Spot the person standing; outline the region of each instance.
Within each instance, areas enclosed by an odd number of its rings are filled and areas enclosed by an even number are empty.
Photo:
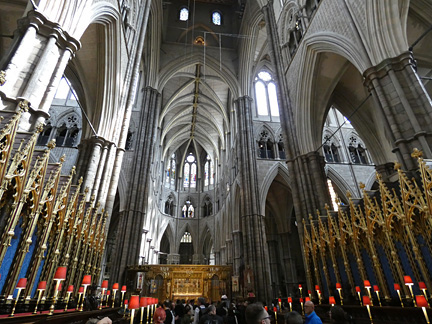
[[[305,324],[322,324],[322,322],[321,320],[315,312],[314,309],[314,303],[311,301],[306,301],[305,306],[304,304],[305,318]]]

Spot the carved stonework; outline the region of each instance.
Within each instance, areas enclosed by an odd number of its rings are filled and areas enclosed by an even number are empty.
[[[160,300],[195,299],[202,296],[208,300],[219,300],[221,295],[228,294],[228,287],[231,279],[232,267],[228,266],[202,265],[138,265],[127,268],[128,278],[128,282],[136,281],[139,273],[145,273],[145,279],[143,285],[143,294],[155,296]]]

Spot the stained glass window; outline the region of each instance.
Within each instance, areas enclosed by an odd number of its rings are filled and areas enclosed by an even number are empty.
[[[212,17],[212,21],[214,25],[218,25],[219,27],[221,24],[221,14],[219,12],[215,11],[214,13],[213,11]]]
[[[185,7],[180,10],[179,19],[182,21],[187,21],[189,17],[189,10]]]

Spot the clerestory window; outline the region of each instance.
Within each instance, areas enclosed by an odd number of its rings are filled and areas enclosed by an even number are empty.
[[[272,116],[279,117],[279,108],[277,98],[277,91],[275,82],[272,77],[271,73],[264,71],[260,71],[255,79],[255,91],[257,111],[258,116]]]

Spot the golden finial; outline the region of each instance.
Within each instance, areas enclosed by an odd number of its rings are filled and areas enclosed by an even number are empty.
[[[71,170],[70,175],[73,176],[76,172],[76,168],[74,165]]]
[[[414,152],[410,155],[414,158],[418,158],[422,157],[423,154],[424,153],[416,148],[414,148],[413,151]]]
[[[87,186],[84,190],[84,192],[86,195],[89,191],[89,189]]]
[[[40,133],[42,132],[44,127],[42,126],[45,126],[41,123],[40,123],[36,126],[35,131],[36,129],[36,133]]]
[[[56,147],[56,143],[55,139],[53,139],[48,143],[47,147],[50,149],[52,149]]]
[[[82,175],[78,181],[78,184],[81,185],[83,181],[83,178]]]
[[[0,72],[0,86],[3,86],[6,81],[6,72],[2,70]]]
[[[60,163],[63,163],[65,161],[66,157],[67,156],[63,155],[60,157]]]
[[[324,208],[328,211],[330,208],[328,204],[326,202]]]
[[[351,191],[347,191],[346,196],[350,199],[352,196],[350,192]]]
[[[394,170],[400,170],[401,168],[401,164],[399,162],[395,162],[394,166]]]
[[[28,104],[30,103],[28,101],[24,99],[25,100],[23,100],[19,102],[19,106],[20,110],[24,111],[22,112],[27,112],[29,108]]]
[[[365,188],[365,184],[361,182],[359,184],[360,189],[364,189]]]

